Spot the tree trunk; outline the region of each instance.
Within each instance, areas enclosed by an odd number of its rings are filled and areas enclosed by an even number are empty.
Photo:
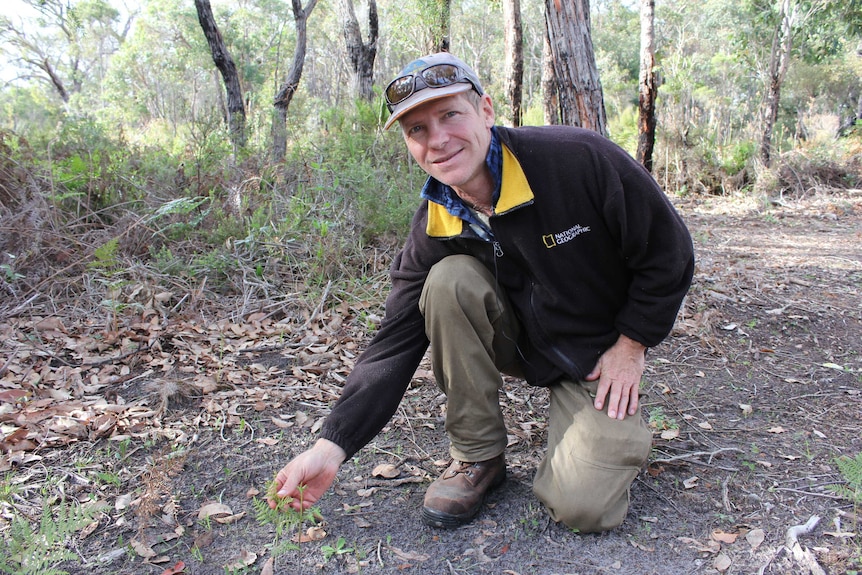
[[[69,103],[69,95],[62,80],[55,72],[47,57],[39,63],[39,67],[47,74],[50,79],[52,85],[54,86],[64,103]]]
[[[505,93],[509,109],[509,117],[512,126],[520,126],[522,122],[522,100],[524,65],[523,48],[523,28],[521,16],[520,0],[503,0],[504,32],[504,48],[505,56],[504,71]]]
[[[546,23],[554,62],[555,82],[559,99],[561,122],[566,125],[580,126],[607,135],[607,125],[602,92],[591,39],[589,7],[589,0],[546,0]]]
[[[655,64],[654,14],[655,0],[641,0],[640,19],[641,34],[640,39],[639,119],[638,124],[638,144],[636,158],[648,171],[652,172],[653,164],[653,153],[655,142],[656,123],[655,108],[657,89],[656,83]]]
[[[287,142],[287,111],[301,79],[307,46],[307,21],[308,17],[315,7],[317,0],[309,0],[308,4],[304,10],[300,0],[291,0],[295,22],[296,34],[296,47],[292,63],[287,75],[274,100],[275,113],[272,126],[273,144],[272,156],[274,161],[278,162],[283,161],[286,154]]]
[[[236,67],[215,22],[211,6],[209,0],[195,0],[195,5],[200,23],[209,45],[214,63],[221,74],[225,85],[227,96],[227,112],[230,138],[236,152],[246,145],[246,117],[241,85]]]
[[[379,31],[378,14],[375,0],[369,0],[368,17],[369,37],[367,43],[363,43],[361,31],[352,0],[339,0],[339,5],[343,26],[343,35],[345,39],[347,53],[351,66],[354,95],[367,101],[373,100],[373,72]]]
[[[430,0],[430,4],[429,8],[432,12],[430,43],[427,50],[429,53],[444,52],[448,52],[450,48],[451,0]]]
[[[760,158],[764,165],[768,167],[771,163],[772,149],[772,135],[778,116],[781,88],[789,65],[790,53],[792,46],[792,35],[793,15],[791,9],[791,0],[780,0],[779,18],[773,38],[762,117],[763,124],[761,141]]]
[[[543,111],[544,121],[546,125],[560,125],[560,114],[559,101],[557,95],[553,58],[547,27],[545,27],[544,34],[542,68]]]

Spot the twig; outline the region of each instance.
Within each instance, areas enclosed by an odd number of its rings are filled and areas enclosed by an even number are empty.
[[[4,376],[7,371],[9,366],[12,362],[17,356],[19,348],[16,347],[10,355],[8,359],[2,367],[0,367],[0,377]]]
[[[722,452],[729,451],[744,452],[740,449],[736,448],[720,448],[711,452],[700,451],[702,452],[694,452],[666,458],[653,460],[657,463],[670,463],[674,461],[683,460],[697,457],[707,455],[709,456],[709,463],[711,463],[711,458]]]
[[[845,498],[838,496],[825,493],[819,493],[800,490],[789,488],[776,487],[771,489],[773,491],[784,491],[803,495],[812,496],[836,500],[842,500]]]
[[[319,303],[303,327],[303,329],[307,327],[313,323],[317,316],[323,309],[326,300],[330,291],[332,284],[332,280],[328,281],[323,294]]]

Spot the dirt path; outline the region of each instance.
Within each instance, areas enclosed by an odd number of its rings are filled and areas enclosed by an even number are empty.
[[[632,487],[630,514],[620,529],[601,535],[579,535],[551,522],[531,491],[531,478],[544,446],[547,392],[508,382],[502,398],[510,430],[509,480],[491,496],[475,523],[450,532],[425,527],[418,514],[426,484],[438,474],[447,452],[439,410],[443,403],[424,365],[394,419],[379,437],[341,470],[335,488],[319,506],[324,520],[312,534],[326,534],[276,558],[274,573],[593,574],[817,573],[845,573],[862,568],[858,530],[850,502],[837,498],[827,486],[843,482],[834,458],[862,453],[862,197],[852,194],[818,197],[765,210],[723,199],[680,206],[695,239],[698,261],[695,282],[673,336],[649,354],[644,411],[655,431],[654,455]],[[253,499],[282,464],[312,441],[317,427],[360,346],[356,311],[344,308],[330,314],[311,339],[296,333],[297,345],[263,347],[276,339],[263,329],[219,340],[229,353],[248,346],[231,364],[243,374],[206,390],[207,377],[218,379],[209,367],[204,350],[190,363],[199,394],[181,403],[164,391],[166,377],[131,378],[147,366],[136,363],[114,391],[132,403],[143,398],[154,413],[139,420],[158,423],[159,435],[131,424],[122,429],[126,442],[85,437],[63,449],[22,450],[8,466],[21,481],[23,497],[48,477],[64,477],[65,493],[81,500],[96,497],[110,505],[90,534],[75,544],[83,563],[63,565],[73,574],[162,573],[182,561],[186,574],[209,574],[266,572],[272,544],[290,539],[256,520]],[[784,547],[788,529],[815,516],[821,519],[810,533],[799,534],[797,556]],[[181,342],[206,337],[187,328],[170,339],[180,374],[183,368]],[[228,506],[221,515],[199,520],[200,509],[214,501]],[[398,474],[388,479],[373,472],[385,463]],[[109,472],[117,477],[116,483],[96,479]],[[146,378],[161,383],[158,389],[142,385]],[[162,351],[170,348],[163,332]]]

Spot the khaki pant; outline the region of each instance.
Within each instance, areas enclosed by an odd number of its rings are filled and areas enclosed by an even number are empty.
[[[433,367],[438,386],[447,396],[446,430],[451,442],[450,453],[453,458],[469,462],[491,459],[506,450],[507,438],[498,395],[502,382],[501,372],[519,376],[516,343],[520,328],[504,294],[499,290],[493,277],[481,263],[469,256],[449,256],[432,268],[424,286],[420,303],[431,345]],[[550,407],[547,452],[536,473],[533,490],[553,519],[583,532],[596,532],[614,528],[623,522],[628,508],[630,486],[648,456],[652,437],[641,416],[630,416],[621,421],[610,418],[593,407],[597,382],[577,382],[564,380],[550,388]]]

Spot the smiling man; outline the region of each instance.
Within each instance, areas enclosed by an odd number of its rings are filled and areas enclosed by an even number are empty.
[[[333,483],[340,465],[370,441],[389,422],[429,344],[436,383],[447,396],[445,428],[450,441],[451,464],[427,490],[420,515],[431,526],[451,528],[470,521],[481,508],[486,493],[506,480],[506,429],[498,399],[504,373],[550,389],[548,444],[532,488],[553,519],[586,533],[616,528],[626,517],[630,485],[647,458],[652,437],[639,413],[638,400],[646,348],[659,344],[669,333],[694,272],[692,243],[686,227],[652,177],[623,150],[597,133],[573,127],[504,128],[496,126],[493,105],[472,68],[451,54],[439,52],[409,63],[384,92],[391,114],[384,127],[399,123],[408,151],[429,176],[408,239],[391,267],[392,286],[381,328],[357,362],[315,445],[289,462],[277,475],[278,497],[293,497],[299,506],[299,485],[304,506],[313,505]]]

